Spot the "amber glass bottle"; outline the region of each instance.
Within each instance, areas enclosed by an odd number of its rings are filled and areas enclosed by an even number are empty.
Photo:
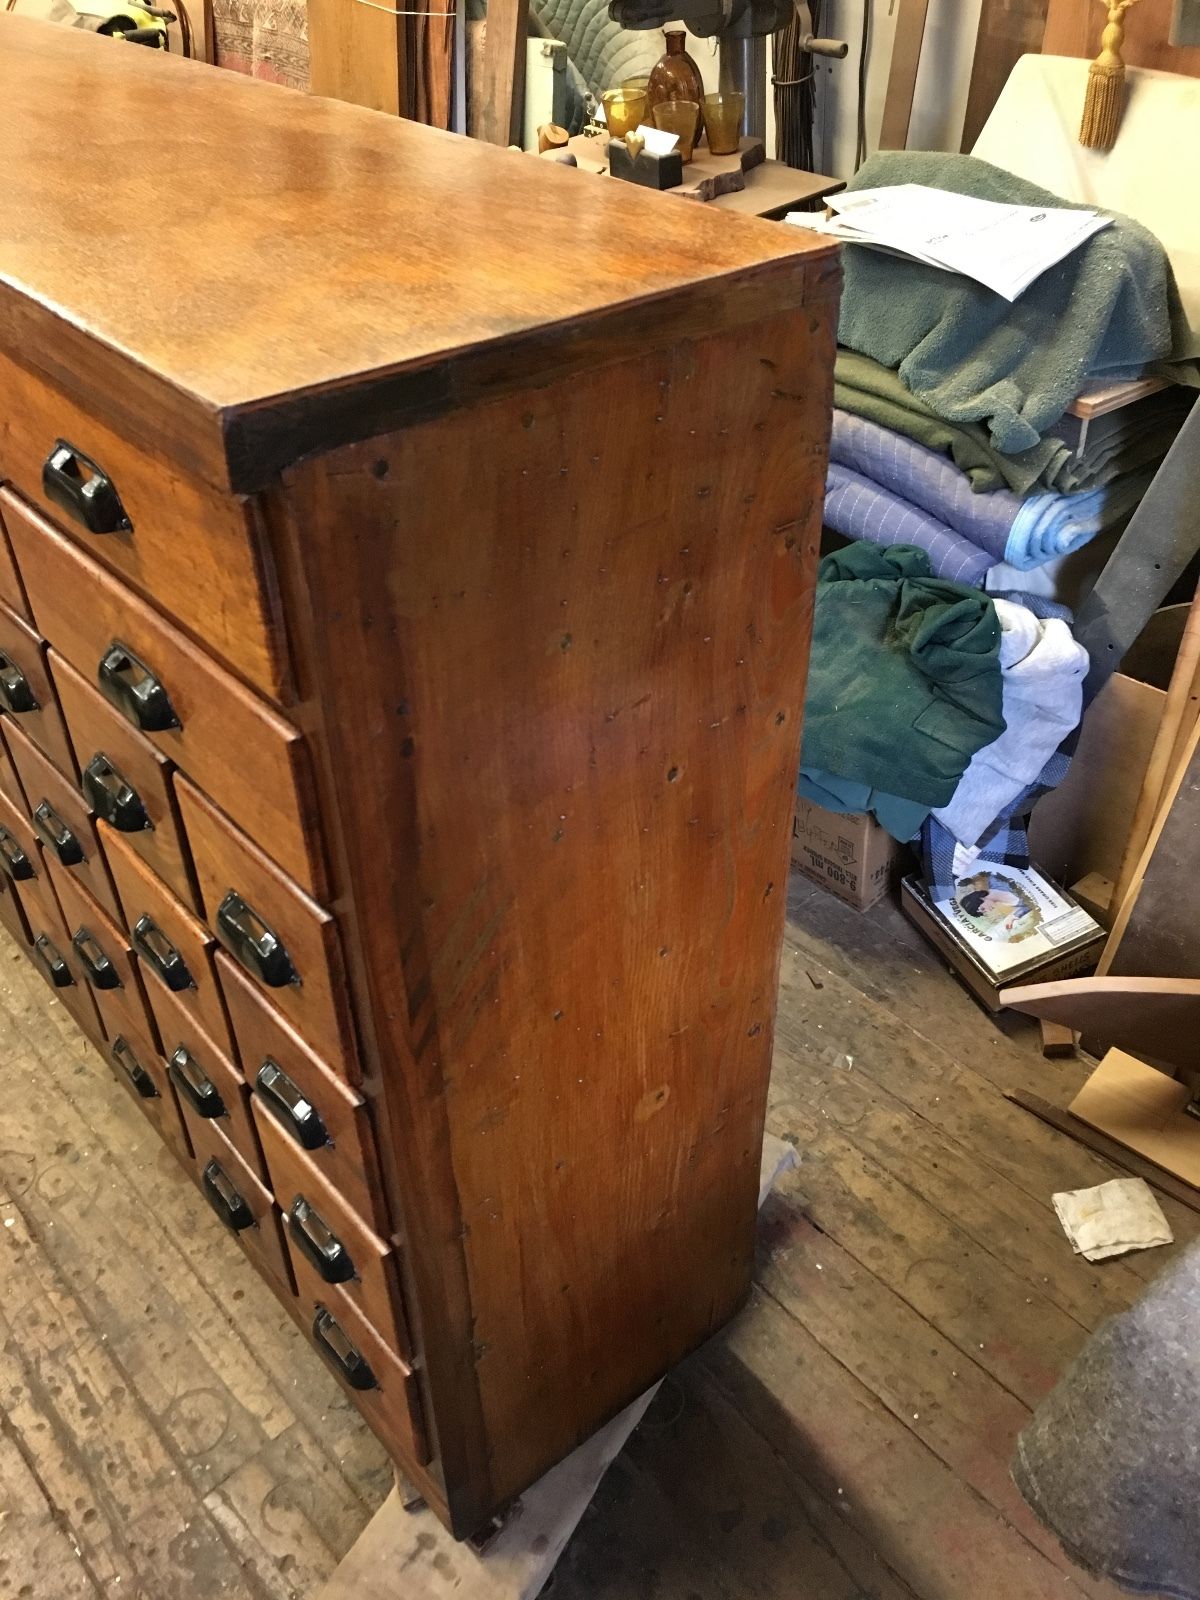
[[[683,29],[665,31],[666,51],[652,69],[649,78],[649,108],[668,100],[686,100],[702,105],[704,93],[703,81],[698,66],[685,49],[686,34]],[[696,138],[700,136],[702,120],[698,112]]]

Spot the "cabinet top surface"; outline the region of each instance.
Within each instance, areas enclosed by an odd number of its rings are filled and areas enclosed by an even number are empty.
[[[723,277],[795,270],[795,301],[804,299],[804,257],[829,255],[828,245],[811,234],[647,192],[338,102],[316,98],[57,25],[0,14],[0,345],[61,380],[83,335],[95,393],[135,369],[142,403],[167,395],[166,409],[217,459],[230,414],[252,410],[257,441],[277,465],[287,457],[278,437],[295,423],[297,406],[348,405],[348,394],[390,375],[436,372],[467,352],[488,351],[519,363],[531,342],[558,339],[567,368],[603,358],[581,333],[613,327],[622,310],[708,291]],[[745,288],[730,285],[730,320]]]

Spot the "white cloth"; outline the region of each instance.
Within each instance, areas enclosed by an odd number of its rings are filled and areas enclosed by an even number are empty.
[[[1088,656],[1061,619],[1038,620],[1025,606],[998,599],[993,602],[1001,628],[1000,656],[1005,733],[973,756],[949,803],[932,814],[965,848],[975,846],[983,832],[1018,794],[1038,776],[1048,758],[1079,722],[1082,709],[1082,683],[1088,668]]]
[[[1173,1243],[1173,1234],[1165,1216],[1148,1185],[1140,1178],[1110,1181],[1092,1188],[1053,1194],[1052,1199],[1055,1209],[1076,1253],[1092,1262],[1139,1249]]]

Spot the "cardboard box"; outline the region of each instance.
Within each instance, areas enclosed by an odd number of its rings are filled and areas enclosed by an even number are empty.
[[[891,837],[868,813],[834,813],[797,796],[792,832],[791,861],[797,871],[860,911],[877,903],[887,892],[898,872],[898,862],[904,847]]]

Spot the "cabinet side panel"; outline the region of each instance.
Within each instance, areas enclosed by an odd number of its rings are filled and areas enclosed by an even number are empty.
[[[827,442],[836,303],[831,298],[730,334],[717,335],[455,414],[308,462],[288,476],[294,561],[304,574],[328,768],[335,785],[348,894],[391,1140],[431,1408],[455,1523],[461,1529],[525,1486],[733,1314],[748,1288]]]

